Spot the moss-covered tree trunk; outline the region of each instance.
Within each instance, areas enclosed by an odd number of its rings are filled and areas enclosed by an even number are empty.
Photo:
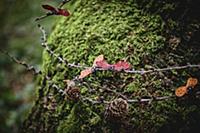
[[[134,0],[127,1],[123,0],[73,0],[66,6],[71,12],[71,16],[67,18],[63,17],[56,24],[48,42],[51,48],[54,52],[68,61],[91,66],[96,56],[103,54],[109,63],[113,63],[119,60],[126,60],[132,64],[135,69],[143,69],[159,68],[190,63],[200,63],[200,46],[193,41],[198,41],[195,36],[199,34],[199,21],[187,18],[183,13],[177,11],[183,12],[188,3],[170,3],[171,2],[148,1],[138,2]],[[92,104],[88,102],[78,101],[74,102],[61,95],[58,91],[51,86],[51,82],[65,90],[65,84],[63,80],[72,79],[80,73],[80,69],[66,67],[65,64],[59,63],[57,59],[45,52],[43,58],[43,76],[47,75],[51,77],[50,79],[41,78],[40,86],[37,92],[38,97],[33,108],[23,126],[23,132],[35,132],[39,133],[62,132],[64,133],[93,132],[187,132],[199,129],[198,125],[200,120],[199,104],[198,99],[190,95],[180,99],[173,98],[165,101],[156,101],[149,103],[137,103],[129,104],[129,110],[128,117],[120,122],[116,122],[105,120],[104,112],[106,104]],[[163,72],[144,75],[131,74],[112,72],[98,72],[84,79],[87,84],[77,84],[81,91],[81,96],[93,99],[98,99],[101,97],[108,101],[121,97],[104,90],[106,88],[112,89],[125,95],[130,99],[145,98],[161,96],[173,96],[175,88],[186,83],[187,77],[194,76],[199,78],[200,73],[195,69],[184,70]],[[179,23],[180,18],[185,23]],[[183,8],[178,7],[182,4]]]

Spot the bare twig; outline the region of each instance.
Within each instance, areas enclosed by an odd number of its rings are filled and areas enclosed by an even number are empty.
[[[34,75],[42,74],[43,73],[39,70],[37,70],[33,67],[35,66],[32,66],[23,61],[18,60],[18,59],[11,55],[6,51],[3,51],[1,48],[0,50],[1,52],[6,55],[13,61],[18,64],[23,65],[28,71],[32,71]]]
[[[107,87],[101,87],[106,91],[108,91],[113,93],[118,96],[122,97],[123,99],[128,100],[126,96],[121,93],[116,91],[117,90],[113,90]]]
[[[127,102],[131,104],[132,103],[141,103],[155,101],[161,101],[168,100],[176,97],[172,96],[164,96],[162,97],[149,98],[145,99],[127,99]],[[82,98],[83,101],[87,101],[93,104],[108,104],[110,101],[103,100],[101,101],[94,100],[90,98],[86,97]]]
[[[148,102],[157,101],[161,101],[171,99],[176,97],[174,96],[167,96],[157,97],[147,98],[143,98],[139,99],[141,98],[135,99],[128,99],[123,95],[121,96],[120,94],[119,97],[120,95],[123,99],[127,100],[128,103],[141,103]],[[106,104],[110,102],[111,101],[102,100],[104,99],[100,100],[94,100],[88,97],[85,97],[83,96],[79,99],[82,100],[84,102],[86,101],[91,103],[94,104]],[[54,88],[60,93],[62,94],[60,95],[67,95],[64,90],[59,87],[54,83],[53,82],[50,86]],[[117,94],[117,95],[121,93],[117,93],[111,90],[108,91],[110,91]]]
[[[42,46],[46,49],[48,53],[56,58],[62,63],[63,63],[67,66],[73,68],[71,67],[78,68],[84,68],[82,69],[92,68],[88,66],[84,66],[79,64],[77,65],[73,63],[68,63],[68,61],[64,59],[55,53],[48,47],[46,33],[43,27],[39,25],[38,26],[41,31],[43,35],[42,40]],[[143,75],[145,74],[157,72],[161,72],[173,70],[177,70],[189,68],[199,68],[200,70],[200,63],[199,65],[195,65],[187,64],[189,65],[181,66],[174,66],[165,68],[161,68],[148,70],[134,70],[136,69],[128,70],[121,71],[123,72],[133,74],[139,74]],[[92,67],[94,71],[92,72],[99,71],[115,71],[112,69],[105,69],[96,67]]]
[[[55,84],[52,84],[52,87],[56,89],[60,94],[61,92],[61,95],[66,95],[65,91],[63,90]]]
[[[35,21],[38,21],[47,17],[54,15],[53,13],[49,12],[44,15],[36,18]]]
[[[49,54],[53,56],[57,59],[60,60],[58,61],[64,64],[68,67],[69,67],[73,68],[71,67],[78,68],[85,68],[83,69],[90,68],[82,65],[77,64],[79,65],[72,63],[68,63],[68,61],[64,59],[57,54],[52,50],[49,48],[47,41],[47,36],[46,32],[42,26],[40,25],[38,25],[38,26],[42,33],[42,43],[41,44]]]
[[[145,102],[158,101],[167,100],[175,97],[173,96],[164,96],[162,97],[158,97],[143,99],[128,99],[127,102],[130,103],[140,103]]]
[[[68,2],[72,0],[61,0],[63,1],[59,4],[58,8],[61,8]]]
[[[144,74],[156,72],[160,72],[174,70],[178,70],[190,68],[199,68],[200,70],[200,65],[195,65],[187,64],[189,65],[181,66],[176,66],[164,68],[160,68],[151,70],[143,71],[143,75]]]
[[[174,66],[170,67],[162,68],[147,70],[134,70],[136,69],[129,70],[120,71],[123,72],[133,74],[138,74],[142,75],[150,73],[159,72],[169,71],[174,70],[178,70],[190,68],[199,68],[200,70],[200,63],[199,65],[193,64],[195,65],[187,64],[189,65],[181,66]],[[94,68],[94,71],[106,71],[106,69],[98,68]],[[115,71],[113,70],[109,70],[111,69],[107,70],[108,71]]]
[[[109,101],[105,101],[105,100],[100,101],[94,100],[88,97],[82,97],[81,99],[83,102],[87,101],[93,104],[105,104],[109,103]]]

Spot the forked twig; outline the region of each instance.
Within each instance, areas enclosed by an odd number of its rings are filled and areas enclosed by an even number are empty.
[[[23,65],[28,71],[32,71],[34,74],[35,75],[41,74],[43,73],[39,70],[37,70],[34,68],[35,67],[28,64],[24,61],[21,61],[19,60],[15,57],[8,53],[8,52],[1,49],[0,50],[1,52],[6,55],[13,61],[18,64]]]
[[[70,0],[61,0],[63,1],[59,4],[58,8],[62,8],[66,3],[72,1]]]
[[[41,37],[42,43],[41,44],[49,54],[53,56],[60,62],[64,64],[68,67],[75,68],[85,68],[83,69],[90,68],[82,65],[78,65],[73,63],[68,63],[68,61],[64,59],[57,54],[52,50],[49,48],[47,41],[47,36],[46,32],[42,26],[38,24],[38,26],[42,33],[42,39]]]
[[[156,101],[161,101],[168,100],[176,97],[172,96],[164,96],[162,97],[148,98],[144,99],[146,98],[136,99],[123,99],[128,101],[127,102],[131,104],[132,103],[142,103]],[[110,102],[105,100],[100,101],[94,100],[90,98],[86,97],[82,98],[83,101],[87,101],[93,104],[106,104]]]
[[[84,66],[79,64],[77,65],[73,63],[69,63],[68,61],[64,59],[60,56],[53,52],[54,51],[50,49],[47,42],[47,37],[45,36],[47,36],[46,32],[42,26],[40,25],[38,25],[38,26],[42,33],[42,46],[46,49],[49,54],[53,56],[59,60],[59,62],[64,63],[67,67],[76,68],[80,68],[84,69],[91,68],[90,66]],[[133,74],[138,74],[142,75],[150,73],[159,72],[161,72],[173,70],[178,70],[190,68],[199,68],[200,70],[200,64],[196,65],[197,64],[191,65],[193,64],[187,64],[189,65],[179,66],[173,66],[165,68],[161,68],[148,70],[134,70],[136,69],[128,70],[124,70],[120,72],[123,72]],[[115,71],[111,69],[106,69],[95,67],[91,67],[93,68],[93,72],[100,71]]]
[[[197,64],[193,65],[189,64],[188,65],[182,66],[174,66],[165,68],[161,68],[149,70],[143,70],[139,71],[133,70],[125,70],[126,73],[131,73],[144,75],[145,74],[156,72],[161,72],[173,70],[179,70],[189,68],[199,68],[200,70],[200,65],[195,65]]]
[[[38,21],[47,17],[54,15],[53,13],[49,12],[44,15],[36,18],[35,21]]]

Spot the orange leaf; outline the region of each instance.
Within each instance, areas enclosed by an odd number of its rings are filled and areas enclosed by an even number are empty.
[[[84,78],[92,73],[92,68],[88,68],[86,69],[80,72],[82,73],[79,75],[79,79],[80,79]]]
[[[181,97],[185,95],[187,92],[187,87],[186,86],[182,86],[178,88],[177,88],[175,92],[175,94],[177,97]]]
[[[104,60],[104,55],[100,55],[96,57],[93,63],[93,67],[94,66],[98,65],[96,63]]]
[[[197,85],[198,81],[198,79],[194,78],[190,78],[187,80],[187,84],[186,87],[189,88],[189,87],[193,88]]]

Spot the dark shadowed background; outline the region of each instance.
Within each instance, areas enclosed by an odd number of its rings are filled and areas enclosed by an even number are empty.
[[[42,57],[42,48],[40,45],[40,33],[34,20],[38,16],[44,14],[45,12],[41,7],[41,5],[48,2],[55,6],[59,1],[41,0],[34,0],[30,1],[26,0],[1,0],[0,3],[0,48],[7,51],[14,56],[20,60],[26,61],[29,64],[31,64],[40,70],[41,61]],[[34,82],[33,82],[35,78],[31,72],[27,72],[24,67],[13,62],[6,56],[0,53],[0,133],[6,133],[17,132],[22,122],[27,114],[31,108],[35,96],[34,89],[36,89]],[[50,17],[45,20],[41,22],[49,31],[52,24],[52,20],[55,19]]]

